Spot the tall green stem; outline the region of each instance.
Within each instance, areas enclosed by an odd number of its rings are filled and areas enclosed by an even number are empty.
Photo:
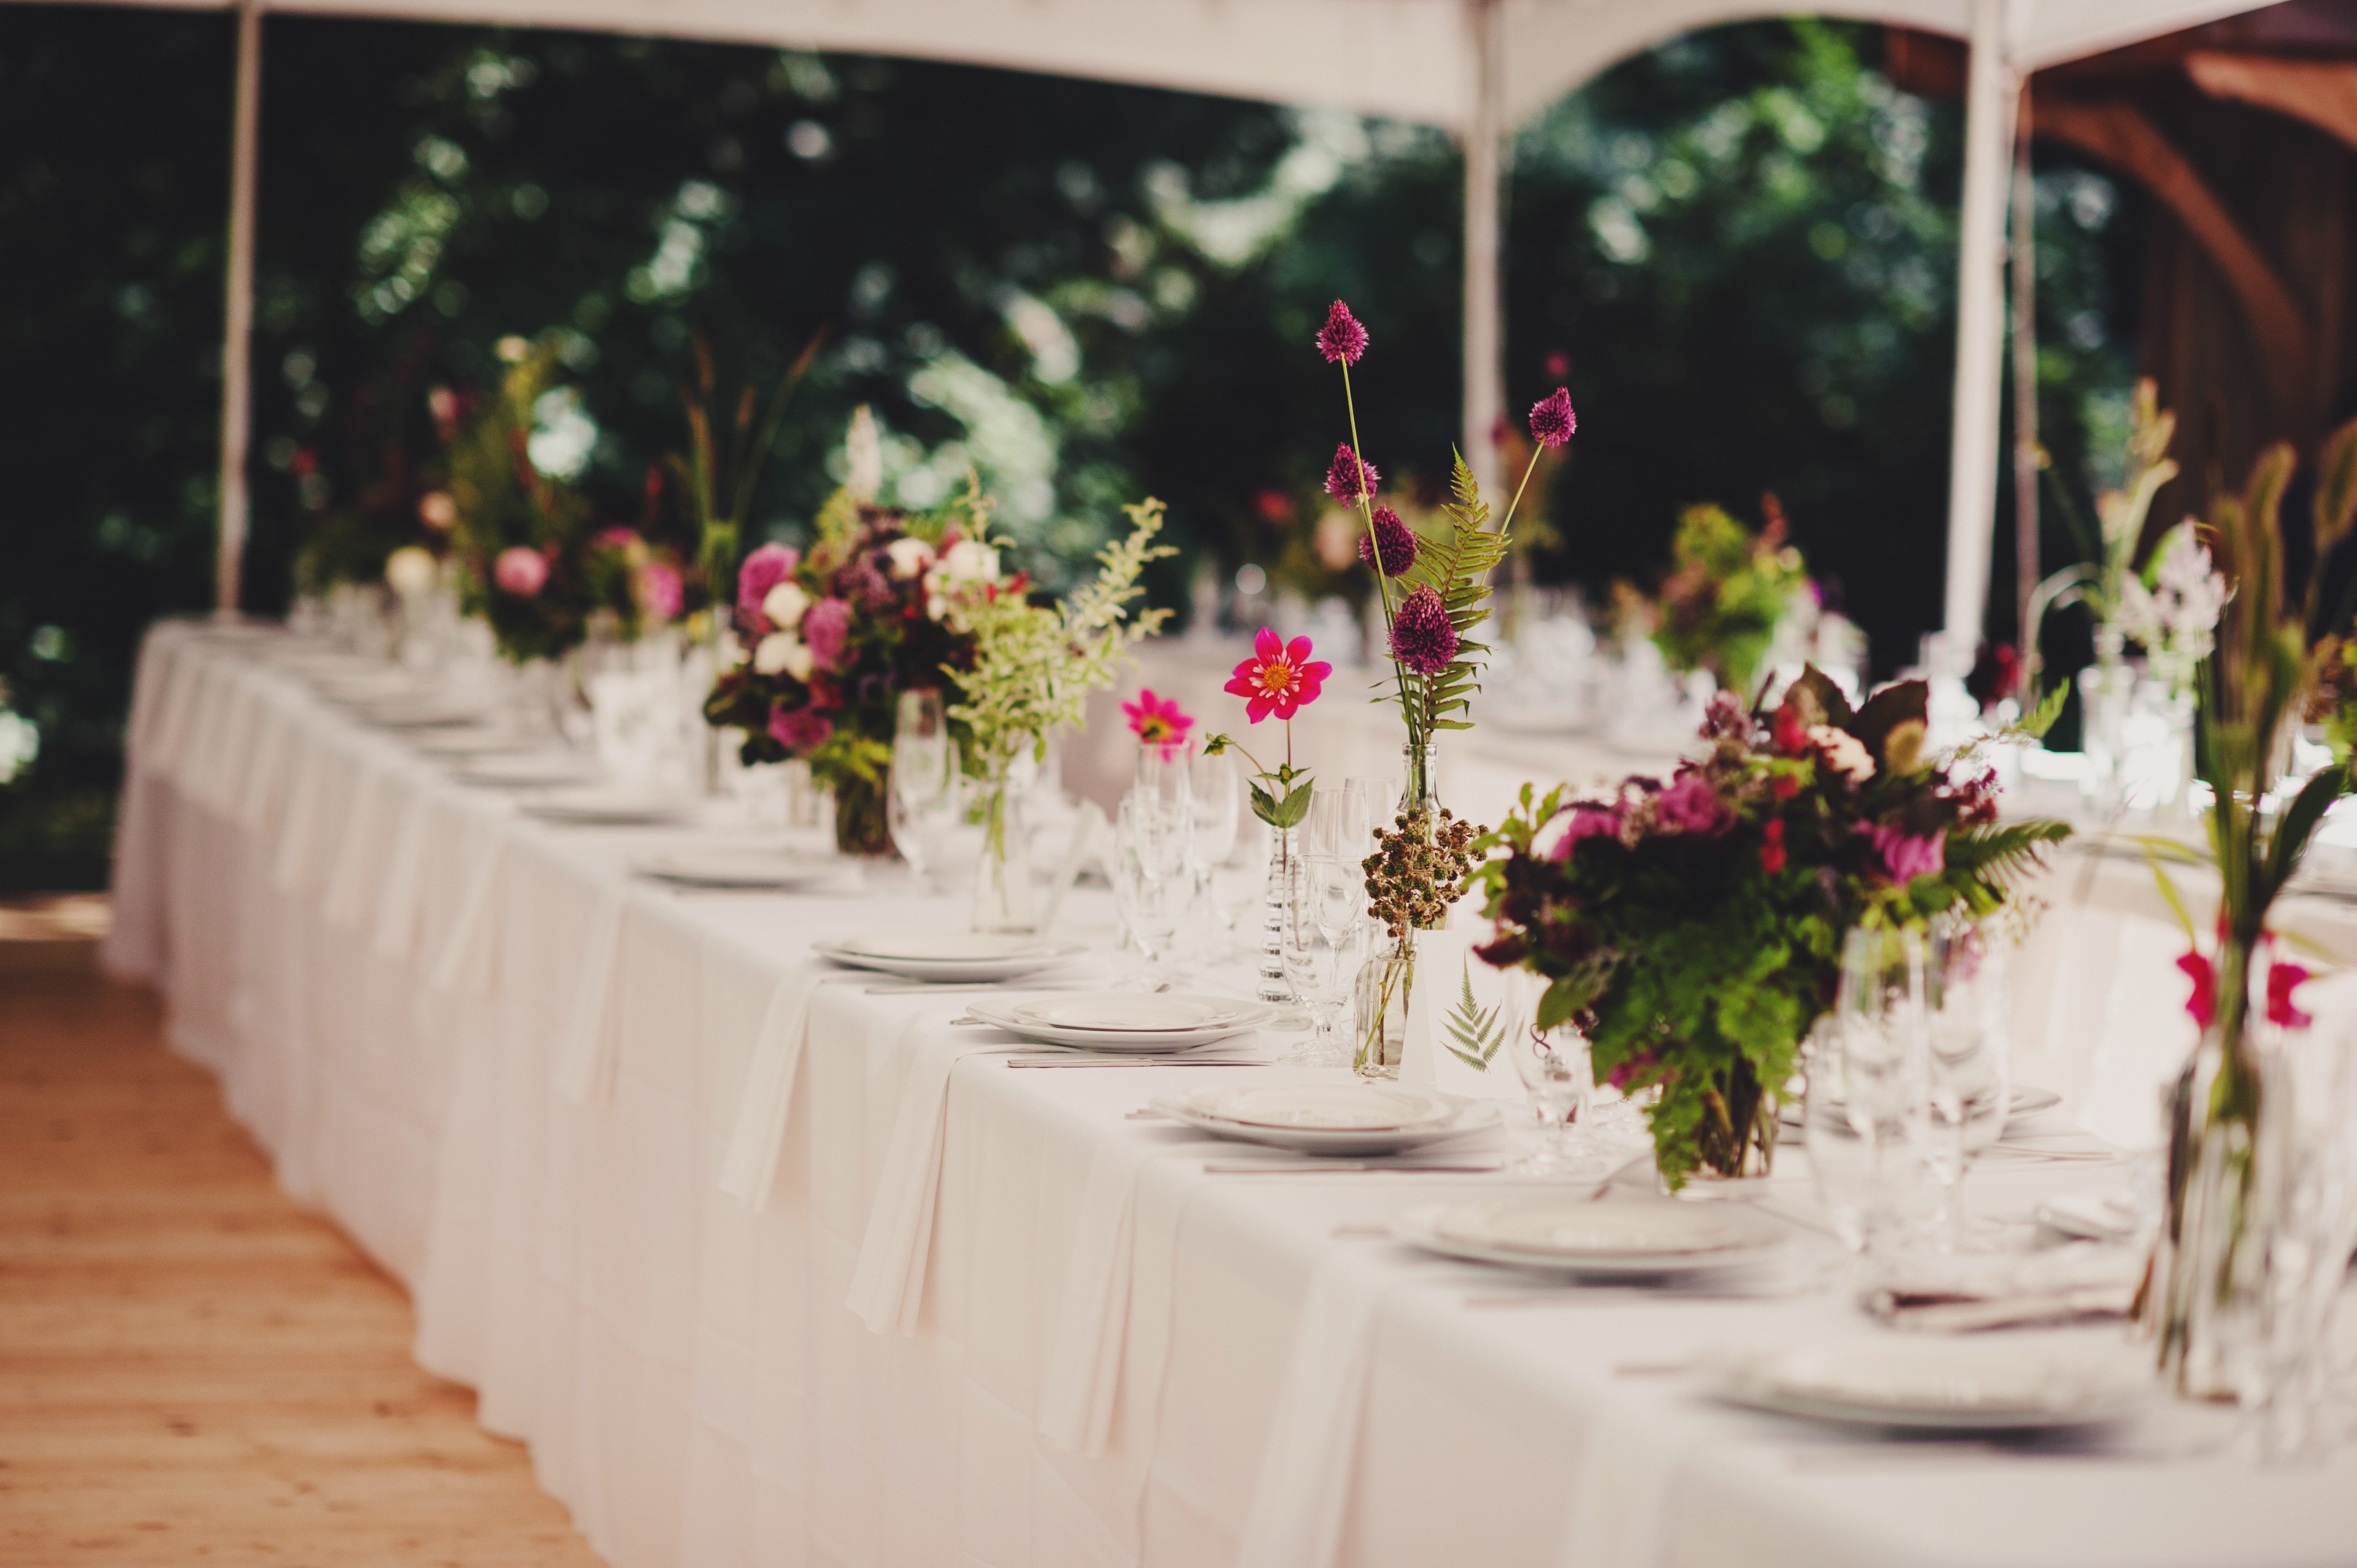
[[[1353,459],[1357,467],[1354,479],[1371,547],[1375,558],[1379,596],[1383,607],[1388,645],[1394,621],[1394,609],[1389,590],[1390,577],[1383,565],[1381,542],[1374,529],[1372,518],[1372,486],[1368,483],[1355,416],[1355,406],[1347,360],[1341,365]],[[1420,714],[1411,698],[1406,668],[1394,656],[1393,661],[1404,718],[1413,742],[1424,735]]]

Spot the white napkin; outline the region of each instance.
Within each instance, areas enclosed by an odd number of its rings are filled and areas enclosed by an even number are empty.
[[[1677,1438],[1664,1423],[1639,1422],[1607,1423],[1592,1417],[1583,1436],[1558,1562],[1560,1568],[1588,1568],[1597,1563],[1655,1563],[1663,1561],[1670,1488],[1684,1454]]]
[[[469,878],[450,927],[429,974],[429,984],[437,991],[482,996],[490,990],[497,965],[499,875],[503,862],[506,834],[498,831],[498,818],[479,818],[469,825]]]
[[[1299,1320],[1286,1376],[1265,1447],[1254,1498],[1240,1541],[1237,1568],[1329,1568],[1337,1555],[1356,1456],[1382,1288],[1380,1282],[1364,1276],[1349,1251],[1333,1247],[1317,1269]]]
[[[887,1150],[846,1305],[874,1332],[911,1336],[917,1333],[940,1180],[948,1087],[954,1065],[965,1055],[1006,1053],[1021,1047],[972,1039],[972,1036],[952,1028],[918,1045],[902,1092],[891,1141]],[[935,1009],[909,1020],[909,1030],[939,1024],[948,1014]]]
[[[608,1026],[611,996],[617,983],[621,929],[624,916],[625,888],[618,884],[604,890],[592,915],[573,991],[574,1004],[558,1044],[554,1085],[560,1097],[576,1105],[610,1099],[619,1047],[615,1030]]]
[[[734,1132],[723,1160],[719,1189],[741,1208],[758,1213],[766,1209],[772,1188],[808,1027],[810,1006],[820,986],[837,971],[813,961],[788,973],[777,983],[759,1027]]]

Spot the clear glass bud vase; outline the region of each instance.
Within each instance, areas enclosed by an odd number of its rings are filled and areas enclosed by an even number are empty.
[[[1286,961],[1286,931],[1288,923],[1299,916],[1304,871],[1301,847],[1293,830],[1272,829],[1269,870],[1264,886],[1262,930],[1257,954],[1256,1000],[1284,1009],[1289,1017],[1297,1008],[1298,999]]]
[[[1414,936],[1404,942],[1384,934],[1374,954],[1361,965],[1356,979],[1352,1006],[1353,1039],[1352,1070],[1367,1079],[1396,1079],[1399,1076],[1406,1041],[1408,1015],[1415,973]]]
[[[1020,796],[1010,786],[1007,768],[1003,762],[992,769],[980,807],[984,845],[976,865],[971,924],[975,932],[1029,933],[1038,924],[1029,857],[1029,837]]]

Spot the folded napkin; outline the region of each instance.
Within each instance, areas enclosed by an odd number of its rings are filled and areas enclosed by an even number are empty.
[[[1002,1054],[1018,1047],[973,1038],[952,1028],[919,1044],[903,1088],[891,1141],[888,1146],[846,1305],[875,1333],[911,1336],[917,1332],[939,1188],[949,1083],[955,1063],[970,1054]],[[910,1019],[907,1030],[941,1024],[944,1015],[933,1009]]]
[[[844,972],[812,960],[778,981],[759,1027],[735,1128],[724,1159],[719,1182],[720,1190],[745,1209],[757,1213],[765,1210],[772,1189],[808,1027],[810,1004],[823,983]]]
[[[1860,1305],[1869,1315],[1892,1326],[1928,1332],[1964,1332],[2065,1321],[2086,1316],[2125,1316],[2142,1275],[2143,1259],[2135,1249],[2083,1242],[2028,1253],[1935,1255],[1896,1262],[1861,1293]]]
[[[625,887],[618,883],[603,890],[593,913],[576,972],[572,1008],[558,1040],[554,1086],[561,1098],[576,1104],[610,1100],[619,1048],[609,1017],[611,999],[618,979],[620,936],[624,915]]]
[[[1296,1333],[1290,1362],[1264,1450],[1254,1495],[1241,1537],[1237,1568],[1329,1568],[1335,1561],[1345,1520],[1367,1388],[1382,1284],[1348,1249],[1331,1247],[1313,1277]]]
[[[1065,1277],[1055,1337],[1049,1342],[1042,1380],[1040,1426],[1049,1442],[1063,1451],[1096,1456],[1108,1453],[1125,1361],[1142,1354],[1153,1362],[1135,1394],[1148,1396],[1159,1387],[1158,1357],[1168,1333],[1131,1333],[1134,1299],[1152,1294],[1135,1285],[1137,1276],[1167,1277],[1181,1205],[1176,1189],[1161,1192],[1155,1202],[1141,1194],[1141,1175],[1150,1162],[1195,1161],[1222,1146],[1215,1138],[1179,1145],[1139,1134],[1100,1144],[1092,1159]],[[1157,1306],[1167,1314],[1167,1294]]]

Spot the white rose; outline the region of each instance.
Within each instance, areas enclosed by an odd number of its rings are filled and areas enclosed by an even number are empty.
[[[914,579],[925,572],[934,560],[935,553],[931,545],[921,540],[903,536],[886,545],[886,553],[890,561],[890,575],[895,580],[907,581]]]
[[[384,569],[385,582],[399,595],[405,598],[425,595],[434,587],[437,575],[437,566],[431,553],[422,547],[412,545],[394,550],[387,557]]]
[[[811,602],[807,595],[791,580],[784,580],[772,586],[761,603],[761,612],[771,625],[782,632],[795,632]]]
[[[947,612],[948,607],[947,599],[938,593],[929,594],[927,601],[927,614],[929,618],[935,621],[942,620]]]
[[[798,681],[807,682],[814,667],[814,658],[809,648],[798,638],[787,633],[778,632],[765,637],[755,650],[752,663],[756,671],[764,675],[789,674]]]
[[[1850,779],[1853,783],[1863,783],[1875,773],[1875,762],[1860,742],[1846,732],[1831,725],[1815,725],[1806,731],[1808,738],[1819,750],[1828,767]]]
[[[942,565],[944,575],[952,582],[995,582],[1000,574],[996,551],[974,540],[961,540],[942,556]]]

